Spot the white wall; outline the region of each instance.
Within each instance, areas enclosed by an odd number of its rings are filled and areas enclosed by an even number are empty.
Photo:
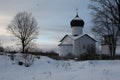
[[[59,47],[59,54],[60,56],[64,56],[70,53],[72,53],[72,48],[73,40],[68,36],[66,37],[64,37],[66,38],[62,41],[60,46]]]
[[[102,45],[101,48],[101,54],[110,54],[110,53],[108,45]],[[117,46],[116,49],[116,54],[120,54],[120,46]]]
[[[59,46],[59,51],[60,49],[59,55],[61,56],[65,56],[70,53],[72,52],[72,46]]]
[[[64,56],[70,53],[75,56],[79,56],[80,54],[85,53],[88,47],[88,45],[95,46],[95,41],[89,37],[85,35],[85,36],[82,37],[74,41],[75,40],[73,40],[69,37],[67,37],[62,41],[60,46],[59,47],[59,51],[60,49],[59,54],[60,56]],[[82,47],[85,46],[85,48]]]
[[[101,54],[109,54],[110,53],[108,45],[102,45],[101,48]]]
[[[74,44],[73,44],[73,52],[76,56],[86,52],[88,45],[95,46],[95,41],[88,37],[88,36],[84,36],[82,38],[78,39],[74,42]],[[83,46],[85,46],[83,47]],[[84,48],[85,47],[85,48]]]
[[[77,27],[72,27],[72,35],[78,35],[83,33],[83,28],[79,26],[78,27],[76,26]]]

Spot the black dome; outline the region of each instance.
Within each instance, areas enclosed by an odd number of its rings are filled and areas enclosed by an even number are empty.
[[[82,19],[81,20],[77,14],[76,16],[70,23],[71,27],[83,27],[84,25],[84,21]]]

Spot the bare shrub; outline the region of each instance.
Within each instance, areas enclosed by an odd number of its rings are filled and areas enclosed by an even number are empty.
[[[34,61],[34,57],[35,58],[33,55],[29,54],[25,54],[23,57],[24,59],[24,63],[25,67],[28,67],[32,65]]]

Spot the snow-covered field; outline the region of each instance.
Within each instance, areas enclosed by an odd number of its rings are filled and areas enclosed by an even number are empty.
[[[0,80],[120,80],[120,60],[116,60],[110,61],[111,60],[101,61],[102,60],[96,61],[78,61],[80,62],[72,61],[64,61],[60,60],[58,61],[51,59],[47,57],[43,57],[43,56],[39,59],[40,60],[36,59],[33,65],[29,67],[20,66],[11,61],[8,57],[4,56],[0,56]]]

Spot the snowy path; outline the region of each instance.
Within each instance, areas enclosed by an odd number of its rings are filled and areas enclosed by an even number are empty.
[[[120,60],[109,61],[83,61],[79,62],[71,61],[59,61],[53,60],[49,58],[45,57],[40,57],[42,58],[38,60],[36,59],[35,63],[30,67],[19,66],[15,64],[12,64],[11,60],[7,57],[3,56],[0,56],[0,80],[120,80]]]

